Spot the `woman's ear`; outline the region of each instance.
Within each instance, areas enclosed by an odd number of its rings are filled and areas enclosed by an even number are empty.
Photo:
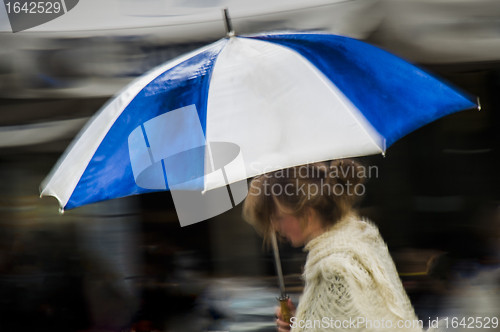
[[[312,221],[313,223],[316,216],[316,214],[313,208],[309,207],[307,207],[306,214],[306,218],[309,225]]]
[[[298,218],[300,225],[302,231],[306,230],[310,223],[309,208],[305,208],[305,212],[301,214]]]
[[[312,229],[322,229],[324,226],[320,218],[318,213],[314,208],[310,207],[308,207],[306,213],[307,227],[309,227]]]
[[[311,219],[315,222],[321,223],[321,219],[320,215],[317,210],[313,208],[309,208],[309,211]]]
[[[307,207],[304,216],[304,228],[307,227],[309,227],[315,224],[316,223],[317,215],[316,211],[312,208],[311,207]]]

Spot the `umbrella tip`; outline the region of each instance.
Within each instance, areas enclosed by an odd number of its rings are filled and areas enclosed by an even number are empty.
[[[386,157],[385,151],[381,151],[383,152],[381,153],[384,158]]]
[[[229,17],[228,10],[229,9],[225,8],[223,10],[223,14],[226,31],[226,38],[229,38],[235,36],[235,33],[232,26],[231,21]]]
[[[477,107],[478,111],[481,111],[481,106],[479,97],[477,97],[477,104],[478,106]]]
[[[63,215],[64,213],[64,209],[65,208],[61,207],[59,209],[59,214]]]

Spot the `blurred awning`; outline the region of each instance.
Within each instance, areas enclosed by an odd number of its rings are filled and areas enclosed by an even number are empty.
[[[500,0],[463,0],[459,1],[439,0],[430,1],[412,0],[386,0],[381,3],[383,15],[383,22],[372,36],[372,41],[394,53],[418,63],[435,64],[467,63],[478,62],[496,62],[500,60]]]
[[[23,32],[18,35],[43,37],[49,34],[54,38],[77,37],[92,37],[112,34],[129,35],[162,32],[165,39],[173,43],[197,41],[211,39],[218,39],[224,36],[224,24],[222,18],[222,8],[228,8],[234,26],[239,33],[253,33],[257,31],[281,29],[297,29],[301,30],[316,29],[334,30],[340,33],[354,34],[360,38],[366,30],[371,31],[371,21],[378,23],[379,19],[373,9],[380,0],[210,0],[178,0],[174,1],[164,0],[82,0],[70,11],[56,19]],[[4,6],[0,10],[0,32],[7,32],[11,30]],[[364,20],[356,20],[361,16]]]
[[[225,31],[221,8],[228,7],[234,29],[240,34],[283,29],[304,30],[320,30],[364,39],[380,24],[381,17],[377,10],[378,0],[314,0],[308,1],[286,0],[184,0],[173,2],[162,0],[139,1],[135,0],[81,0],[76,7],[59,18],[28,30],[13,34],[10,30],[4,8],[0,5],[0,31],[0,44],[4,46],[0,50],[0,98],[55,98],[108,97],[114,94],[133,79],[163,62],[224,37]]]
[[[221,38],[225,35],[221,8],[228,7],[235,30],[240,34],[274,30],[319,30],[367,40],[411,61],[423,64],[439,64],[485,62],[497,62],[500,58],[500,0],[463,0],[458,2],[446,0],[423,1],[418,0],[248,0],[180,0],[175,2],[164,0],[81,0],[76,7],[59,18],[31,29],[14,34],[10,30],[4,7],[0,6],[0,73],[0,98],[86,98],[111,96],[137,76],[168,60]]]

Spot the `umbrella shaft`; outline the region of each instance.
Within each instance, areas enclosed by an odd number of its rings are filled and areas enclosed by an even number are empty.
[[[281,298],[286,297],[284,279],[281,267],[281,263],[279,253],[277,241],[275,232],[273,230],[271,233],[271,238],[274,254],[274,256],[279,283]]]

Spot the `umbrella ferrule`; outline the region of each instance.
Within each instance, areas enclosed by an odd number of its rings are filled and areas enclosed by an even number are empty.
[[[225,8],[223,10],[224,21],[226,29],[226,38],[229,38],[235,36],[235,33],[232,26],[231,21],[229,17],[228,10],[229,9]]]

